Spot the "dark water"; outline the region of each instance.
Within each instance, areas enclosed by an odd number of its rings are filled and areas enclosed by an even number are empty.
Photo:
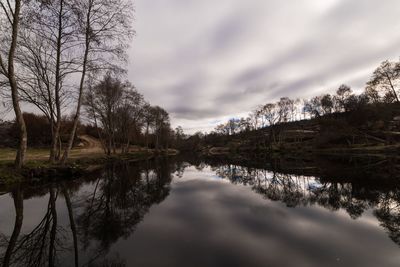
[[[400,184],[396,177],[386,176],[382,178],[373,176],[389,168],[385,163],[376,165],[369,164],[375,172],[360,172],[364,167],[349,166],[347,174],[342,166],[326,165],[310,166],[302,164],[265,162],[258,165],[249,160],[240,164],[225,160],[184,160],[164,158],[140,163],[112,165],[90,176],[76,180],[33,187],[27,185],[14,187],[0,196],[0,253],[2,265],[19,266],[238,266],[400,266]]]

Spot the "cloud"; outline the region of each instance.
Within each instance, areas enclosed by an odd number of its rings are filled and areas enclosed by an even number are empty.
[[[174,126],[181,125],[192,132],[221,119],[244,114],[260,104],[275,100],[282,96],[288,96],[293,98],[306,97],[329,90],[333,91],[340,83],[347,83],[356,89],[361,90],[373,69],[384,59],[398,59],[400,43],[400,25],[397,20],[400,9],[400,2],[396,0],[377,1],[373,0],[330,0],[325,1],[315,0],[284,1],[272,0],[255,0],[243,1],[225,0],[215,1],[173,0],[169,1],[155,0],[136,0],[136,27],[137,35],[130,50],[131,60],[129,71],[129,77],[150,102],[164,107],[170,112]]]

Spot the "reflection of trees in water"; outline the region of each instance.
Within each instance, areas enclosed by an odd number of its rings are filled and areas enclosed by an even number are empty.
[[[9,240],[5,242],[4,242],[7,247],[6,251],[3,258],[3,266],[7,266],[9,265],[11,261],[11,257],[16,245],[18,237],[19,236],[22,225],[23,219],[23,192],[20,187],[20,186],[16,187],[11,194],[13,198],[14,202],[15,212],[16,213],[14,226],[12,234]]]
[[[43,217],[30,233],[20,233],[23,221],[23,210],[24,192],[33,190],[19,186],[12,193],[16,214],[14,229],[10,237],[3,237],[0,246],[2,266],[53,266],[61,264],[60,259],[68,253],[73,253],[74,260],[68,259],[67,265],[72,263],[76,266],[125,266],[125,262],[116,255],[108,255],[111,245],[121,238],[125,238],[132,234],[136,226],[143,218],[153,204],[161,202],[169,194],[172,168],[166,159],[160,159],[155,161],[149,161],[142,165],[129,165],[121,164],[108,166],[98,178],[88,184],[84,184],[85,192],[78,192],[81,184],[76,187],[76,183],[53,185],[40,189],[40,195],[47,191],[48,200]],[[57,212],[62,204],[68,215],[69,228],[61,226],[60,218]],[[85,254],[85,260],[79,256],[80,252]],[[59,201],[61,197],[65,198],[63,202]]]
[[[323,183],[316,177],[279,173],[271,171],[251,168],[234,165],[225,165],[212,168],[219,176],[230,180],[233,184],[241,184],[251,186],[254,191],[262,195],[269,200],[283,202],[289,207],[304,206],[308,206],[317,204],[332,211],[343,209],[354,219],[359,218],[366,210],[371,208],[383,227],[387,230],[388,234],[393,241],[400,245],[400,187],[394,186],[390,188],[381,188],[369,185],[365,185],[358,183],[347,183],[327,182],[325,178]]]
[[[375,216],[377,217],[381,224],[387,231],[388,234],[393,241],[400,245],[400,194],[399,189],[395,191],[388,192],[380,196],[379,208],[374,211]]]
[[[17,197],[13,194],[14,201],[19,203],[15,204],[17,217],[16,215],[14,230],[7,247],[6,253],[3,259],[3,265],[6,266],[10,265],[23,266],[54,266],[55,264],[56,251],[62,249],[60,245],[64,237],[62,231],[64,230],[57,225],[57,209],[56,211],[57,190],[53,187],[49,187],[49,199],[47,205],[47,210],[39,223],[32,231],[27,234],[20,234],[20,230],[22,225],[23,210],[23,198]],[[17,194],[22,195],[24,190],[19,186]]]
[[[78,205],[81,210],[77,220],[78,227],[81,234],[81,241],[85,250],[92,249],[94,256],[92,260],[95,261],[99,257],[107,252],[112,244],[122,237],[126,238],[131,235],[137,225],[148,211],[153,204],[161,202],[169,193],[170,171],[166,166],[159,163],[152,169],[147,168],[143,170],[138,166],[116,165],[110,166],[96,182],[95,188],[91,194],[87,196],[81,196]]]

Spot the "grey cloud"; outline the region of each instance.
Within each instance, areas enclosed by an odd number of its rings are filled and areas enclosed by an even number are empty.
[[[309,96],[334,89],[339,84],[346,83],[358,89],[364,85],[370,73],[382,60],[399,58],[400,30],[398,24],[398,14],[400,14],[400,2],[396,0],[332,0],[321,2],[321,0],[304,0],[290,3],[274,0],[252,0],[244,2],[231,0],[211,1],[187,1],[175,0],[166,2],[158,0],[137,0],[137,36],[131,53],[133,60],[130,69],[130,78],[151,102],[165,107],[171,113],[174,126],[184,121],[190,124],[190,128],[206,124],[205,120],[218,121],[223,117],[247,112],[264,101],[273,101],[282,96],[297,97]]]
[[[176,118],[182,119],[186,119],[195,120],[213,117],[213,116],[218,115],[222,115],[219,112],[217,107],[214,109],[203,109],[195,107],[179,106],[181,107],[176,107],[169,110]]]

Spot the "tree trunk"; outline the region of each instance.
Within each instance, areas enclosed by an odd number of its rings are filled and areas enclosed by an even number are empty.
[[[95,115],[94,114],[94,119],[96,131],[97,131],[98,137],[100,140],[104,153],[108,154],[107,153],[107,150],[105,142],[106,142],[103,137],[97,123],[97,119]]]
[[[88,11],[86,15],[86,20],[85,25],[86,23],[85,38],[85,50],[82,65],[82,71],[80,83],[79,88],[79,93],[77,105],[74,120],[73,127],[70,134],[67,146],[64,152],[63,157],[61,161],[62,165],[64,165],[68,159],[70,152],[72,148],[77,128],[79,121],[81,106],[82,105],[83,93],[84,84],[86,76],[90,46],[91,38],[91,32],[92,28],[90,24],[91,14],[92,10],[92,6],[90,3]]]
[[[64,5],[64,0],[60,0],[60,8],[58,16],[58,31],[57,42],[56,61],[55,84],[55,95],[56,113],[57,117],[56,126],[54,131],[54,135],[52,139],[52,142],[49,161],[54,164],[56,160],[57,146],[61,125],[61,107],[59,91],[60,91],[61,76],[60,72],[61,58],[62,34],[63,25],[62,24],[63,9]]]
[[[391,79],[389,76],[390,75],[386,75],[388,80],[393,94],[395,98],[397,103],[400,103],[400,101],[395,89]]]
[[[18,169],[22,168],[24,164],[27,146],[27,134],[26,127],[22,112],[20,106],[20,101],[18,91],[18,87],[15,76],[14,63],[15,52],[17,47],[17,43],[19,24],[19,20],[21,4],[21,0],[15,0],[15,8],[13,16],[12,35],[11,44],[8,57],[8,78],[11,89],[12,101],[18,127],[19,133],[18,148],[17,155],[15,161],[15,165]]]
[[[79,94],[76,111],[74,118],[73,128],[72,129],[70,133],[69,139],[62,158],[61,163],[63,165],[65,165],[69,157],[70,152],[72,148],[77,128],[79,121],[81,107],[82,103],[83,93],[83,89],[86,76],[88,58],[89,50],[89,34],[87,31],[86,36],[86,44],[84,57],[83,62],[83,67],[82,72],[79,89]],[[89,21],[89,16],[88,19]]]
[[[54,130],[54,134],[52,137],[52,141],[51,145],[50,154],[49,160],[52,164],[56,162],[59,157],[59,150],[61,146],[60,133],[61,124],[61,120],[57,120],[55,129]]]
[[[146,134],[145,140],[146,138],[146,147],[148,150],[149,146],[149,139],[148,141],[149,137],[149,124],[147,123],[146,130],[146,132],[145,136]]]

